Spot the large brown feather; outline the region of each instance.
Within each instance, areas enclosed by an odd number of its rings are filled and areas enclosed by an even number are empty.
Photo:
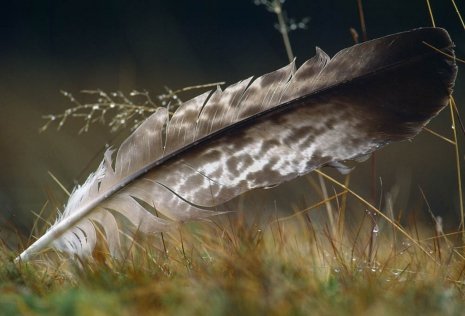
[[[221,90],[201,95],[183,104],[169,120],[167,110],[161,107],[141,125],[119,148],[112,169],[112,152],[108,150],[100,167],[82,186],[75,189],[63,213],[43,237],[22,253],[19,258],[26,260],[33,254],[50,245],[62,251],[80,256],[90,256],[98,238],[94,226],[96,222],[103,228],[111,254],[118,258],[121,248],[118,224],[113,214],[117,212],[128,220],[133,228],[149,234],[168,229],[171,222],[203,218],[216,214],[215,207],[251,189],[270,186],[290,180],[326,164],[332,164],[366,155],[391,142],[413,138],[448,102],[456,75],[453,45],[446,31],[438,28],[424,28],[388,36],[344,49],[331,59],[319,48],[315,57],[307,61],[296,72],[294,63],[254,80],[250,78]],[[166,219],[161,219],[148,211],[142,201],[155,207]]]

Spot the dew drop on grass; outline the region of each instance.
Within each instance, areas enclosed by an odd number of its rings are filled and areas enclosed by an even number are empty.
[[[406,247],[410,247],[411,245],[411,243],[407,241],[403,241],[402,244],[402,245]]]

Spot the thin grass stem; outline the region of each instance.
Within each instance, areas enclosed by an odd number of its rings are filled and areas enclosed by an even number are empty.
[[[401,226],[396,223],[377,208],[374,206],[361,196],[337,180],[319,170],[315,170],[315,172],[322,175],[322,176],[346,190],[369,208],[374,211],[378,214],[390,224],[394,226],[397,230],[416,245],[416,246],[436,263],[439,264],[433,256],[414,238],[407,233]]]
[[[459,230],[463,230],[464,226],[464,221],[465,217],[462,187],[461,171],[460,156],[456,127],[454,109],[455,102],[453,98],[451,98],[449,105],[451,117],[451,121],[453,130],[453,134],[455,145],[455,154],[457,178],[457,182],[459,194],[460,219],[460,223]],[[462,242],[465,242],[465,231],[462,235]]]

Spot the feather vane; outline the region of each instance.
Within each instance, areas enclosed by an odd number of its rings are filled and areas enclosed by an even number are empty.
[[[276,185],[308,173],[314,169],[329,164],[338,165],[342,161],[358,159],[389,143],[412,138],[448,103],[456,75],[456,66],[453,57],[453,45],[446,31],[438,28],[424,28],[392,35],[350,47],[339,52],[331,59],[320,49],[316,48],[316,55],[296,70],[294,62],[280,69],[255,79],[249,78],[225,88],[202,94],[184,103],[170,119],[166,108],[160,108],[137,128],[121,145],[115,154],[111,149],[107,151],[101,164],[85,183],[74,190],[63,212],[45,234],[19,256],[20,260],[27,260],[34,254],[50,246],[69,254],[84,257],[91,256],[97,241],[96,225],[102,228],[109,250],[114,257],[121,256],[121,229],[115,215],[124,217],[137,231],[149,234],[167,230],[173,222],[201,219],[217,214],[215,207],[249,190]],[[152,206],[165,217],[161,218],[151,212],[144,203]],[[444,54],[430,48],[425,43],[440,49]]]

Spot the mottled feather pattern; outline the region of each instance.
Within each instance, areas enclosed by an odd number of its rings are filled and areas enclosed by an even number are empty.
[[[412,138],[447,104],[456,75],[456,67],[453,59],[428,47],[424,41],[453,57],[452,43],[445,29],[423,28],[388,36],[344,49],[331,59],[318,47],[316,55],[296,70],[294,62],[278,70],[255,79],[249,78],[221,90],[205,93],[184,103],[170,118],[167,109],[160,108],[126,139],[116,152],[107,151],[99,168],[83,185],[75,189],[63,213],[45,235],[19,256],[23,260],[50,245],[61,251],[82,257],[90,256],[97,242],[96,224],[103,229],[110,253],[117,258],[121,255],[121,225],[114,215],[123,216],[130,224],[130,230],[151,234],[169,229],[172,223],[207,218],[218,213],[218,206],[249,190],[276,185],[308,173],[316,168],[364,156],[391,142]],[[158,214],[153,214],[144,203],[155,208]]]

